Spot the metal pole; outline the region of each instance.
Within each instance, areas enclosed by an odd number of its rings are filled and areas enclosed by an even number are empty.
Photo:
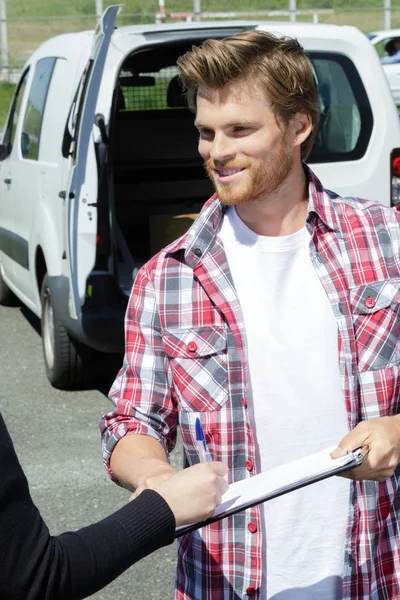
[[[99,22],[103,13],[103,4],[102,0],[96,0],[96,21]]]
[[[194,20],[197,21],[201,21],[201,0],[194,0]]]
[[[160,23],[166,23],[166,19],[165,4],[164,0],[159,0],[159,9]]]
[[[2,56],[1,79],[3,81],[9,81],[9,65],[8,46],[7,23],[6,0],[0,0],[0,26],[1,46]]]
[[[386,30],[391,29],[391,0],[384,0],[384,29]]]
[[[296,0],[289,0],[289,18],[290,22],[296,22]]]

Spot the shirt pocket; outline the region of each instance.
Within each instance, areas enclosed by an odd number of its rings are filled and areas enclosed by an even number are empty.
[[[384,369],[400,364],[400,278],[387,279],[358,287],[350,290],[350,297],[353,319],[358,359],[358,367],[360,372]]]
[[[393,367],[377,370],[364,371],[358,374],[360,390],[359,396],[360,400],[360,414],[361,420],[367,420],[399,414],[400,410],[400,366],[393,366]]]
[[[222,327],[208,327],[181,329],[171,329],[164,331],[162,338],[165,351],[168,357],[173,377],[173,389],[181,411],[188,412],[201,412],[219,410],[227,402],[228,396],[227,336],[227,331]]]

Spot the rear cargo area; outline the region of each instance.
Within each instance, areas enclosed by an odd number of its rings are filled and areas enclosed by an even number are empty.
[[[193,124],[194,116],[184,109],[174,111],[155,111],[117,114],[114,136],[115,151],[113,161],[115,207],[116,219],[133,254],[147,258],[159,250],[167,239],[162,237],[160,215],[179,215],[198,212],[204,202],[212,194],[212,187],[205,174],[201,159],[197,151],[197,131]]]
[[[213,194],[213,188],[205,173],[202,160],[198,153],[198,133],[194,125],[194,115],[188,108],[174,64],[178,55],[174,52],[169,58],[164,56],[162,65],[152,65],[152,72],[141,58],[138,65],[133,59],[126,64],[121,72],[116,96],[114,118],[111,126],[109,158],[112,176],[111,213],[114,235],[118,248],[118,269],[121,288],[128,294],[138,268],[153,255],[187,230],[205,202]],[[160,62],[160,52],[156,57]]]

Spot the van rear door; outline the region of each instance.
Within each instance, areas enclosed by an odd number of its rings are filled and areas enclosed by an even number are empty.
[[[94,35],[92,50],[71,109],[68,128],[63,145],[63,155],[72,157],[72,167],[66,193],[66,209],[65,220],[67,247],[67,256],[70,284],[69,311],[72,319],[79,319],[86,292],[86,280],[95,263],[97,223],[97,171],[94,148],[93,129],[97,100],[106,59],[117,16],[122,7],[117,5],[106,8]]]

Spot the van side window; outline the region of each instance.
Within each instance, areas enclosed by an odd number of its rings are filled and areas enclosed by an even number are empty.
[[[29,72],[28,68],[21,78],[16,90],[13,100],[3,140],[3,145],[5,149],[4,155],[1,157],[4,158],[10,154],[13,146],[16,133],[17,125],[21,109],[22,99],[23,99]]]
[[[391,37],[388,37],[381,40],[374,45],[374,47],[380,58],[381,58],[385,57],[389,55],[385,48],[386,44],[390,41]]]
[[[119,79],[117,93],[117,110],[127,112],[147,110],[157,110],[183,108],[187,109],[187,104],[178,75],[178,71],[177,66],[173,65],[162,68],[157,72],[121,71]]]
[[[75,164],[77,159],[78,143],[83,109],[89,84],[94,62],[91,58],[88,62],[80,80],[71,105],[66,124],[62,144],[62,154],[65,159],[72,155]]]
[[[369,144],[373,125],[373,115],[365,89],[358,73],[352,61],[344,55],[329,53],[316,53],[310,52],[309,55],[312,63],[317,84],[321,118],[312,151],[307,161],[309,163],[322,163],[361,159],[365,153]]]
[[[56,58],[44,58],[37,63],[27,102],[22,129],[20,142],[21,146],[21,151],[23,158],[33,160],[38,160],[39,153],[40,137],[43,117],[48,91],[56,60]]]

